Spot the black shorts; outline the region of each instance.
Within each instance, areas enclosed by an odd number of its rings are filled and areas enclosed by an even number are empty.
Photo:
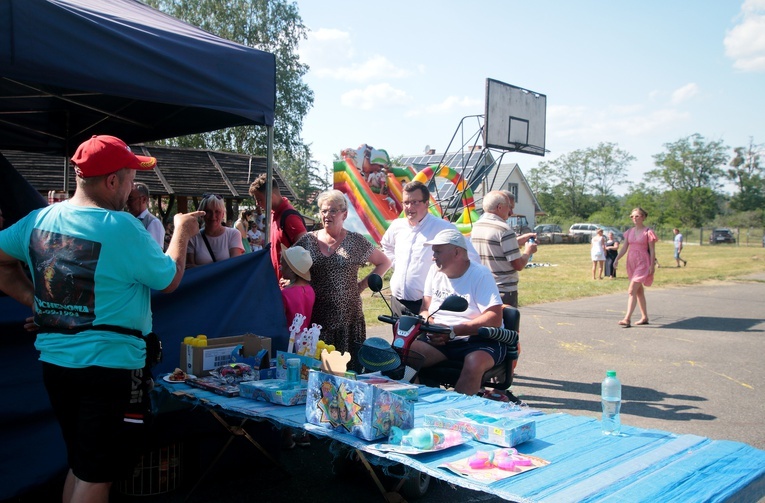
[[[135,464],[136,458],[142,447],[143,426],[125,422],[125,416],[130,400],[133,371],[92,366],[80,369],[66,368],[43,362],[43,378],[54,413],[60,425],[67,449],[68,464],[76,477],[84,481],[94,483],[111,482],[125,478]]]
[[[447,357],[448,360],[457,361],[464,361],[465,356],[472,352],[480,350],[485,351],[491,355],[494,360],[494,366],[500,363],[505,359],[507,352],[507,347],[504,343],[476,336],[472,336],[465,340],[461,340],[451,341],[444,345],[440,346],[432,346]]]

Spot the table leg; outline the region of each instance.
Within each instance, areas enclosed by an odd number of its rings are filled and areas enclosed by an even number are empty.
[[[244,429],[244,425],[248,422],[247,417],[237,426],[230,425],[214,410],[209,409],[209,411],[221,424],[230,434],[230,436],[209,465],[186,496],[185,501],[188,501],[191,496],[200,484],[206,477],[236,437],[244,437],[268,459],[272,462],[274,466],[283,472],[287,477],[291,477],[291,475],[284,466],[267,451]]]

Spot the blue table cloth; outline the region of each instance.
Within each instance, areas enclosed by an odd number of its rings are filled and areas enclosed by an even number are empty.
[[[695,435],[677,435],[669,432],[623,426],[621,436],[602,435],[600,422],[592,418],[559,413],[536,415],[537,438],[516,447],[519,452],[549,460],[549,465],[488,484],[464,478],[440,467],[443,463],[462,459],[479,450],[490,450],[492,446],[474,441],[442,451],[412,455],[375,450],[372,444],[349,434],[338,433],[305,422],[305,406],[287,407],[240,397],[228,398],[182,384],[161,383],[162,397],[170,396],[229,415],[246,418],[266,419],[278,425],[302,428],[316,435],[328,437],[369,454],[372,462],[397,462],[459,486],[492,494],[516,502],[607,501],[624,502],[755,501],[765,496],[765,451],[738,442],[713,440]],[[439,389],[419,387],[420,397],[415,406],[415,426],[421,426],[425,414],[437,414],[452,409],[471,411],[498,407],[498,403]]]

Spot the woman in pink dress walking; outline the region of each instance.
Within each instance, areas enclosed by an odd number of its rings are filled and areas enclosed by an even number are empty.
[[[617,323],[625,328],[631,327],[631,317],[637,303],[642,316],[636,325],[647,325],[649,321],[644,288],[653,284],[656,234],[649,228],[644,226],[644,220],[648,215],[646,211],[637,206],[630,214],[635,226],[624,233],[624,244],[614,261],[614,269],[622,256],[629,251],[627,259],[627,273],[629,280],[627,313],[624,319]]]

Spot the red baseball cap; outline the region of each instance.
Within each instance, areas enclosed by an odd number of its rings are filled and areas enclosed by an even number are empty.
[[[118,138],[107,135],[95,135],[80,145],[71,160],[75,166],[75,170],[78,176],[85,178],[110,174],[125,168],[137,170],[150,170],[155,167],[156,161],[155,157],[138,156],[132,153],[128,145]]]

